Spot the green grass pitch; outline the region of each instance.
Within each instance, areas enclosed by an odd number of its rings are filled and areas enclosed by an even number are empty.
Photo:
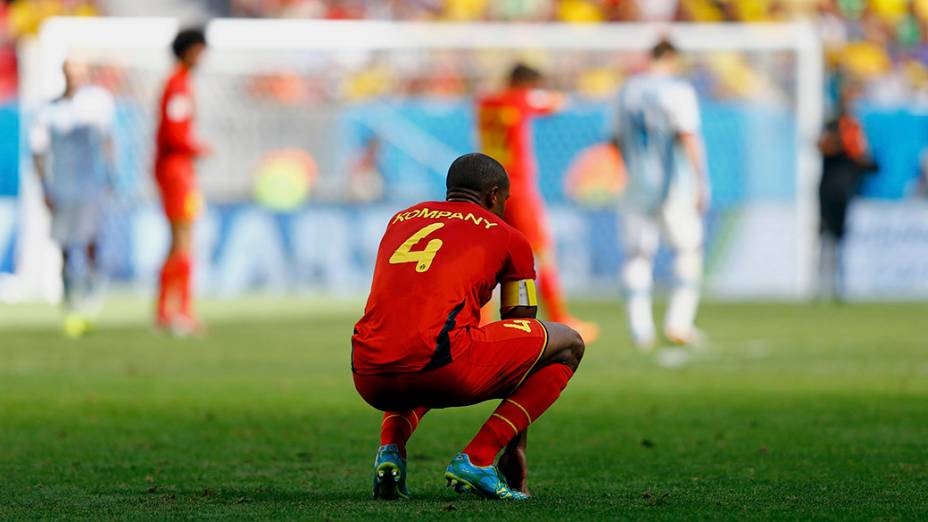
[[[579,315],[602,322],[603,339],[588,347],[582,366],[559,402],[531,428],[529,442],[531,502],[511,504],[458,496],[444,487],[443,470],[451,456],[467,442],[494,405],[430,412],[410,443],[410,484],[415,498],[409,502],[382,503],[369,500],[371,463],[378,440],[379,415],[356,397],[349,371],[349,337],[359,304],[320,305],[296,300],[254,299],[203,305],[212,328],[206,339],[176,340],[153,334],[145,321],[147,303],[112,301],[97,333],[77,341],[64,340],[56,330],[54,310],[40,307],[0,307],[0,520],[41,518],[126,519],[204,518],[405,519],[633,519],[684,520],[753,519],[913,520],[928,519],[928,305],[878,304],[848,306],[752,304],[707,304],[700,317],[711,343],[681,360],[665,350],[646,357],[629,348],[618,303],[582,303],[575,307]]]

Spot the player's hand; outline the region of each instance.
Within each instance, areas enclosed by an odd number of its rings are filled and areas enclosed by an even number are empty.
[[[552,102],[552,110],[555,112],[559,112],[565,110],[570,105],[570,101],[569,97],[565,94],[560,92],[552,92],[553,101]]]
[[[50,212],[53,212],[55,207],[54,203],[50,197],[46,196],[42,199],[44,199],[44,203],[47,208]]]
[[[711,201],[710,191],[706,188],[701,188],[697,197],[697,208],[700,214],[705,215],[708,211],[710,207]]]
[[[498,468],[506,480],[511,489],[519,491],[526,494],[530,494],[527,487],[527,460],[524,446],[509,444],[505,449],[498,462]]]

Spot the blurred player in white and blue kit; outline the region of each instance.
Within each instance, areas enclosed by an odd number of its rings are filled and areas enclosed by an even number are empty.
[[[62,274],[64,301],[68,314],[65,323],[65,331],[73,336],[84,332],[89,325],[83,314],[89,303],[96,302],[102,277],[98,268],[97,246],[103,218],[104,203],[111,186],[113,171],[112,133],[115,109],[112,96],[103,88],[88,83],[88,72],[85,63],[71,59],[64,63],[65,91],[61,96],[40,108],[30,129],[29,140],[37,173],[41,181],[46,204],[51,214],[51,235],[61,248],[63,257]],[[83,263],[75,263],[78,252],[85,254]]]
[[[652,310],[653,263],[662,235],[673,252],[673,282],[664,327],[665,338],[675,344],[691,344],[700,336],[694,324],[698,306],[703,265],[703,217],[709,202],[709,186],[705,166],[697,97],[692,86],[679,77],[680,56],[673,44],[665,39],[653,47],[648,70],[627,80],[618,95],[617,112],[612,123],[612,136],[622,155],[628,176],[628,181],[620,203],[621,231],[626,260],[621,272],[627,296],[626,312],[634,342],[643,350],[652,349],[657,340]]]

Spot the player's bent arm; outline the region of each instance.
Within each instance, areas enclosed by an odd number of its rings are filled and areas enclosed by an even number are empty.
[[[535,318],[537,315],[537,298],[534,280],[528,279],[522,279],[524,280],[504,281],[501,285],[500,315],[502,319],[527,318]]]
[[[537,316],[537,306],[530,307],[524,306],[518,306],[505,309],[501,309],[500,315],[501,319],[535,319]]]
[[[203,151],[201,146],[190,134],[190,123],[174,122],[169,121],[166,125],[166,130],[165,134],[167,147],[170,152],[180,154],[196,157],[202,155]]]
[[[34,168],[42,189],[44,203],[49,210],[53,210],[54,204],[51,195],[47,173],[46,163],[46,154],[42,153],[35,153],[33,156],[33,162]]]
[[[51,144],[50,131],[42,114],[40,114],[36,121],[29,130],[28,137],[29,145],[32,155],[34,170],[45,190],[47,181],[46,156]]]
[[[549,115],[564,110],[569,104],[569,100],[565,94],[555,91],[544,89],[534,89],[529,94],[527,98],[528,106],[533,113],[540,115]]]
[[[699,197],[700,210],[705,211],[708,206],[710,194],[710,189],[709,180],[706,172],[704,152],[702,141],[698,133],[692,132],[682,132],[678,134],[678,139],[688,159],[697,178]]]
[[[46,168],[45,153],[36,153],[32,156],[35,172],[43,186],[43,190],[47,179],[46,176]]]
[[[117,183],[115,151],[115,147],[112,135],[108,134],[105,139],[104,144],[104,154],[106,169],[106,179],[108,190],[115,190]]]

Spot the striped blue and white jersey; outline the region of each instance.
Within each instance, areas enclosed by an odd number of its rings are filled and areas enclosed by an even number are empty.
[[[696,175],[677,138],[680,133],[698,133],[700,128],[700,114],[695,90],[689,83],[676,77],[654,73],[645,73],[628,79],[618,94],[616,115],[612,123],[612,134],[616,136],[627,168],[628,181],[621,203],[643,211],[654,211],[671,197],[696,200],[698,187]]]
[[[113,97],[104,89],[93,85],[79,88],[70,98],[59,98],[48,103],[38,111],[29,132],[29,142],[32,153],[46,156],[46,169],[48,196],[58,204],[98,201],[106,188],[111,167],[106,147],[112,132],[115,113]]]

